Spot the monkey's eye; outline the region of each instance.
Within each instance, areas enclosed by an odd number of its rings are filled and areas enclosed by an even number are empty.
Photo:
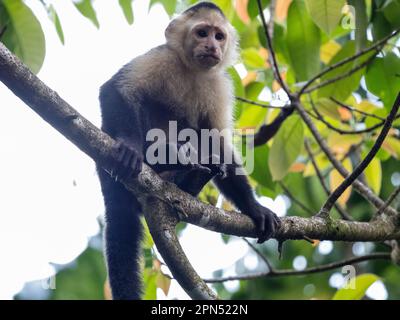
[[[197,35],[202,38],[204,38],[208,36],[207,32],[203,29],[201,29],[197,31]]]
[[[223,33],[218,33],[215,35],[215,39],[219,41],[224,40],[225,37]]]

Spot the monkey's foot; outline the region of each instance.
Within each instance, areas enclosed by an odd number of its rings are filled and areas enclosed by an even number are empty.
[[[266,208],[258,204],[252,208],[247,214],[251,217],[255,224],[257,228],[258,234],[258,243],[262,243],[271,238],[274,234],[281,226],[281,221],[279,217],[273,212],[267,208]]]

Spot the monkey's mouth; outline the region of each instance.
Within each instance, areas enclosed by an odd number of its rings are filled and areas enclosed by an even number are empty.
[[[216,56],[218,55],[212,54],[200,54],[202,55],[198,55],[197,58],[201,60],[215,60],[213,61],[218,62],[220,61],[220,57]]]

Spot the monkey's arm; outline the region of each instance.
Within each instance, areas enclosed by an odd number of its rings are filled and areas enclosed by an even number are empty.
[[[292,114],[294,110],[294,106],[290,106],[282,109],[277,117],[271,123],[267,125],[265,124],[260,127],[259,131],[255,134],[254,139],[254,145],[257,146],[263,145],[266,143],[275,135],[286,118]]]
[[[261,243],[269,239],[280,225],[280,219],[270,210],[259,204],[255,197],[254,193],[242,168],[237,163],[226,165],[226,177],[217,176],[214,178],[214,182],[225,197],[229,200],[243,213],[251,217],[255,223],[259,233],[259,237],[258,242]],[[239,175],[237,170],[242,171]]]
[[[148,115],[143,108],[139,99],[133,101],[135,102],[127,102],[118,91],[114,80],[111,80],[102,86],[100,94],[100,99],[102,115],[102,130],[107,133],[117,141],[116,156],[115,163],[112,164],[113,169],[111,174],[115,179],[125,178],[129,175],[137,176],[142,169],[143,157],[143,153],[146,131],[149,124]]]

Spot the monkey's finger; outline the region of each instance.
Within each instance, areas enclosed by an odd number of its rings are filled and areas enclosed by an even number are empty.
[[[279,229],[282,223],[280,218],[275,214],[272,214],[272,221],[275,227],[275,229]]]
[[[258,241],[256,242],[261,243],[265,241],[264,237],[265,239],[264,233],[265,235],[265,225],[266,219],[265,215],[261,215],[257,218],[256,223],[259,235]]]
[[[132,175],[135,177],[137,177],[140,172],[142,171],[143,161],[141,157],[140,156],[136,156],[133,163],[132,164],[132,168],[133,170]]]

